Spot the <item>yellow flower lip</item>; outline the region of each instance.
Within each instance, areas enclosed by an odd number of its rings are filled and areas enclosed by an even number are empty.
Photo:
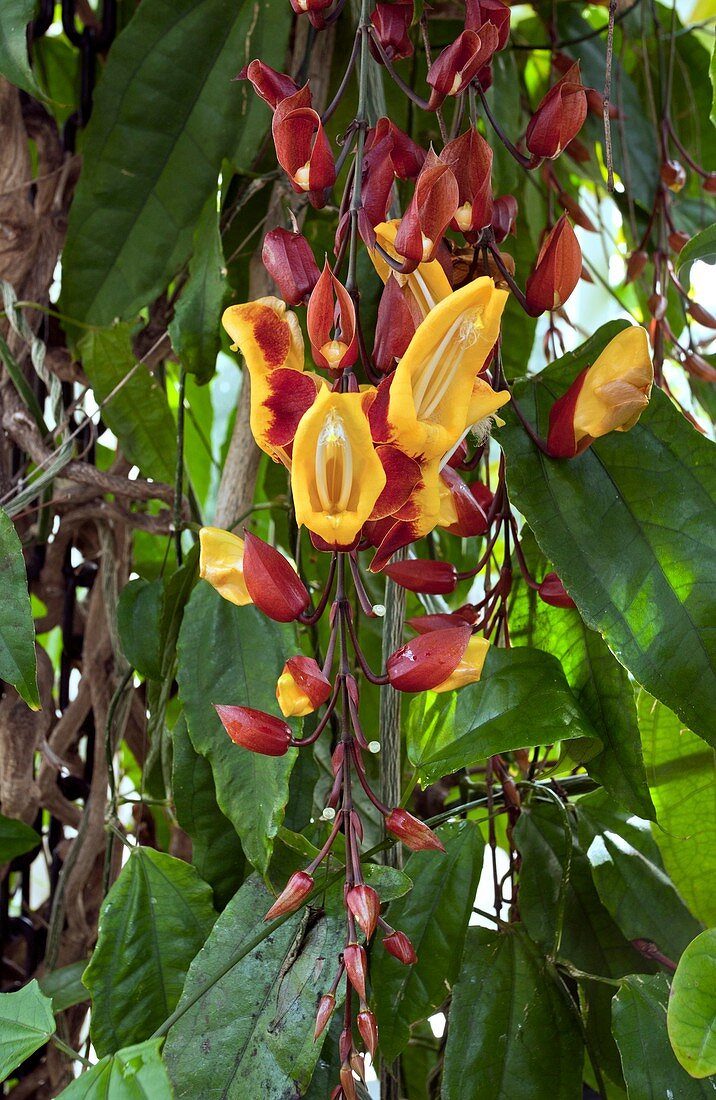
[[[452,294],[452,288],[446,274],[438,260],[423,262],[411,273],[403,274],[394,271],[377,250],[373,249],[368,253],[382,281],[387,282],[389,275],[393,274],[401,286],[406,286],[418,306],[421,316],[425,317],[440,301]],[[377,243],[391,256],[402,263],[402,258],[395,252],[394,243],[400,223],[398,219],[377,225],[375,229]],[[425,254],[429,254],[434,242],[424,237],[423,242]]]
[[[244,540],[228,531],[214,527],[203,527],[200,531],[200,577],[208,581],[223,598],[239,606],[253,603],[248,592],[243,572]]]
[[[466,685],[480,680],[486,657],[490,647],[490,641],[478,635],[473,635],[470,639],[464,654],[457,666],[447,679],[432,689],[436,694],[457,689]]]
[[[574,408],[574,428],[576,442],[587,436],[596,439],[613,430],[625,431],[633,427],[648,404],[653,380],[653,371],[646,330],[640,326],[632,326],[621,332],[609,342],[585,376]]]
[[[361,393],[338,393],[325,389],[319,393],[313,406],[303,417],[296,433],[293,449],[292,487],[298,525],[304,525],[330,545],[346,546],[352,543],[370,514],[386,482],[385,472],[373,445],[368,420],[363,407],[364,397]]]

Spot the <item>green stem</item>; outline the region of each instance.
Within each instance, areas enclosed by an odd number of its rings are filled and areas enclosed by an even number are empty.
[[[51,1040],[57,1048],[74,1061],[81,1063],[86,1068],[92,1068],[93,1063],[80,1054],[56,1035],[52,1034]]]

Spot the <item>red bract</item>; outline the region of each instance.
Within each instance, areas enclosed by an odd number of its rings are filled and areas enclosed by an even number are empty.
[[[386,828],[396,836],[409,848],[414,851],[429,850],[445,851],[444,846],[437,836],[426,824],[402,808],[394,808],[385,820]],[[425,637],[432,637],[432,634]]]
[[[415,179],[419,173],[426,158],[426,152],[386,116],[379,118],[374,128],[368,131],[365,148],[366,154],[386,137],[390,139],[391,145],[390,156],[395,174],[402,180]]]
[[[370,1010],[364,1009],[358,1012],[357,1023],[359,1032],[365,1044],[368,1053],[374,1058],[378,1043],[378,1032],[377,1023],[374,1015]]]
[[[304,656],[297,656],[286,660],[277,684],[276,695],[283,714],[287,717],[293,716],[302,717],[318,709],[331,696],[332,686],[315,659]]]
[[[516,200],[513,196],[507,195],[498,197],[493,203],[492,225],[496,242],[500,243],[515,230],[515,223],[518,211],[518,205]]]
[[[494,498],[494,494],[486,484],[478,480],[469,485],[470,491],[486,515],[488,513]]]
[[[304,898],[311,892],[314,882],[312,876],[304,871],[297,871],[291,875],[286,886],[264,917],[265,922],[292,912],[300,906]]]
[[[279,551],[247,530],[244,535],[245,543],[243,569],[246,586],[253,603],[268,617],[280,622],[294,621],[306,608],[310,601],[309,593],[295,570]]]
[[[427,594],[447,594],[455,590],[457,582],[457,571],[452,563],[445,561],[423,560],[413,559],[390,564],[384,567],[383,572],[399,585],[411,591]]]
[[[364,884],[358,884],[346,892],[346,904],[355,917],[368,941],[375,930],[380,912],[380,900],[376,890]]]
[[[387,374],[394,369],[397,359],[403,357],[421,319],[415,299],[391,272],[388,278],[380,298],[376,322],[373,361],[378,370]]]
[[[446,487],[449,497],[446,503],[449,507],[441,506],[441,514],[440,525],[451,533],[461,537],[471,537],[483,535],[487,529],[487,516],[484,508],[460,475],[447,465],[442,470],[440,475],[442,486]],[[443,510],[452,521],[448,523],[443,518]]]
[[[260,60],[256,59],[243,68],[236,79],[249,79],[256,93],[273,109],[283,100],[294,95],[299,91],[299,87],[292,78],[275,70]],[[310,92],[306,87],[305,91],[308,98],[308,104],[310,107]]]
[[[335,1008],[336,1002],[335,996],[331,994],[325,994],[320,999],[316,1017],[316,1021],[313,1039],[317,1040],[325,1028]]]
[[[349,980],[361,999],[366,1001],[366,986],[367,964],[366,954],[364,948],[354,943],[346,946],[343,952],[344,963]]]
[[[387,672],[392,687],[405,692],[417,692],[432,688],[446,680],[458,665],[467,647],[471,632],[470,627],[466,624],[420,636],[408,642],[389,657],[387,663]]]
[[[576,604],[567,592],[559,576],[555,572],[546,574],[538,589],[538,593],[541,599],[547,604],[560,608],[575,608]]]
[[[394,243],[395,250],[408,261],[408,265],[412,271],[420,263],[434,259],[443,234],[456,212],[459,199],[458,185],[452,170],[438,158],[431,148],[417,179],[414,194],[401,221]]]
[[[451,226],[465,234],[473,234],[491,223],[493,208],[491,182],[492,148],[472,125],[463,135],[447,144],[440,155],[440,159],[451,168],[458,185],[458,207]]]
[[[321,11],[330,6],[333,0],[290,0],[294,12],[299,15],[304,14],[310,14]]]
[[[455,612],[416,616],[405,621],[417,634],[425,634],[458,626],[464,623],[473,624],[476,620],[475,612],[460,610]]]
[[[288,304],[294,306],[302,304],[316,285],[320,274],[311,248],[304,235],[281,228],[276,228],[268,233],[264,239],[262,251],[262,260],[267,271],[278,287],[282,298]]]
[[[310,202],[317,208],[323,207],[326,200],[325,191],[333,186],[336,176],[333,154],[319,115],[309,105],[304,93],[307,89],[302,89],[294,95],[283,100],[277,105],[272,122],[272,132],[278,161],[289,176],[294,191],[299,194],[307,193]]]
[[[251,751],[268,756],[282,756],[288,751],[292,733],[286,722],[271,715],[251,708],[215,704],[215,709],[225,729],[233,742]]]
[[[382,942],[386,950],[404,965],[414,965],[417,961],[417,957],[412,943],[408,936],[403,932],[399,930],[395,930],[384,938]]]
[[[436,110],[447,96],[456,96],[466,88],[482,67],[488,63],[498,46],[499,37],[497,29],[492,23],[486,23],[478,32],[469,29],[461,33],[456,40],[443,50],[433,63],[428,71],[427,80],[432,89],[428,105],[429,110]]]
[[[566,215],[562,215],[545,240],[538,256],[536,265],[526,284],[525,294],[529,311],[534,317],[542,312],[559,308],[569,297],[576,286],[582,271],[582,253],[574,231]]]
[[[509,36],[511,12],[509,7],[500,0],[466,0],[466,13],[465,26],[466,30],[474,30],[479,32],[487,22],[493,23],[498,33],[497,51],[504,49]]]
[[[577,134],[583,125],[587,111],[587,98],[580,76],[579,64],[575,63],[568,71],[548,92],[539,105],[528,126],[526,133],[526,146],[535,157],[554,159]]]
[[[356,330],[355,306],[343,284],[336,278],[326,260],[323,271],[311,294],[307,312],[307,326],[313,357],[318,367],[338,372],[354,364],[358,356],[358,344]]]
[[[662,180],[671,191],[678,192],[683,188],[686,182],[686,172],[683,166],[677,161],[671,159],[666,161],[661,165],[660,175]]]
[[[377,37],[385,53],[390,61],[403,59],[413,55],[414,49],[408,33],[413,17],[413,0],[391,0],[391,2],[378,1],[371,16],[371,21]],[[373,54],[380,63],[381,59],[378,52],[369,40]]]
[[[588,437],[581,441],[581,445],[576,442],[574,426],[574,415],[577,401],[585,380],[589,368],[585,367],[565,393],[555,401],[550,411],[549,426],[547,441],[548,454],[556,458],[569,458],[574,457],[590,443]]]

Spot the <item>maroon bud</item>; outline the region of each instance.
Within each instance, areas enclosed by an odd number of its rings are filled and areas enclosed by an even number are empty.
[[[366,985],[367,963],[365,949],[354,942],[344,947],[343,956],[346,971],[351,984],[362,1000],[366,1001]]]
[[[431,149],[417,179],[414,194],[400,223],[394,243],[396,252],[410,262],[413,270],[420,263],[434,259],[443,234],[455,214],[459,197],[458,186],[451,169],[439,159]]]
[[[423,691],[437,686],[445,681],[456,668],[464,654],[471,636],[470,626],[466,624],[419,636],[402,646],[387,659],[387,671],[390,683],[400,691],[411,692]]]
[[[687,305],[687,309],[692,318],[699,324],[711,329],[716,329],[716,317],[698,303],[694,301],[689,301]]]
[[[387,816],[385,820],[386,828],[401,840],[411,851],[432,850],[446,851],[438,836],[424,823],[402,808],[395,808]]]
[[[426,158],[426,154],[423,148],[417,144],[389,118],[382,116],[376,123],[375,127],[367,133],[365,149],[366,154],[377,145],[381,144],[385,138],[389,139],[391,148],[390,157],[396,176],[402,180],[416,179]]]
[[[575,603],[566,591],[562,582],[558,575],[553,572],[546,574],[538,589],[538,593],[543,602],[549,605],[563,609],[576,607]]]
[[[317,1040],[324,1030],[335,1008],[336,1002],[335,996],[329,993],[322,996],[319,1002],[314,1033],[314,1042]]]
[[[336,179],[336,170],[331,146],[318,113],[310,107],[310,97],[306,95],[306,89],[302,89],[294,95],[283,100],[277,105],[272,122],[272,133],[278,161],[289,177],[293,190],[299,194],[306,194],[314,207],[321,208],[326,202],[326,191],[332,187]]]
[[[358,355],[355,306],[345,287],[335,276],[326,260],[323,270],[311,294],[307,312],[307,326],[313,357],[318,366],[335,372],[339,372],[355,363]]]
[[[432,90],[428,106],[428,110],[436,110],[447,96],[455,96],[461,93],[476,76],[479,70],[490,61],[498,46],[499,35],[496,27],[488,22],[482,26],[479,33],[472,30],[463,31],[456,40],[444,49],[429,68],[426,79]]]
[[[705,178],[702,185],[704,191],[711,194],[716,193],[716,172],[710,172]]]
[[[310,601],[309,593],[294,568],[279,551],[246,529],[244,533],[245,543],[243,564],[244,578],[248,592],[254,604],[271,619],[281,622],[293,621],[306,609]]]
[[[547,236],[540,250],[535,267],[527,280],[525,292],[529,312],[535,316],[545,311],[559,308],[569,297],[577,285],[582,271],[582,257],[581,248],[567,216],[563,214]]]
[[[293,306],[299,305],[305,301],[317,283],[320,274],[311,247],[303,235],[282,228],[278,228],[269,232],[264,239],[262,251],[262,260],[268,273],[279,288],[281,296],[286,303]]]
[[[451,224],[453,228],[467,234],[473,234],[492,223],[493,207],[491,180],[493,153],[491,147],[472,125],[464,134],[447,144],[440,155],[440,159],[451,168],[458,185],[458,207]]]
[[[357,1018],[358,1029],[368,1052],[373,1060],[378,1044],[378,1032],[377,1023],[374,1015],[369,1009],[359,1011]]]
[[[475,616],[470,620],[457,612],[450,613],[438,613],[430,615],[415,616],[405,621],[417,634],[425,634],[458,626],[466,622],[475,622]]]
[[[386,565],[383,570],[385,574],[402,587],[414,592],[418,592],[426,594],[447,594],[453,592],[457,583],[457,571],[452,563],[445,561],[438,561],[422,559],[412,559]]]
[[[359,884],[348,890],[346,894],[346,903],[366,936],[369,941],[375,929],[380,912],[380,900],[376,890],[364,884]]]
[[[501,243],[507,236],[514,232],[516,219],[518,211],[518,205],[516,199],[510,195],[504,195],[494,200],[493,205],[492,226],[496,243]]]
[[[567,72],[547,93],[539,105],[527,128],[526,135],[526,144],[528,149],[534,156],[547,159],[554,159],[559,155],[568,143],[574,139],[584,123],[587,112],[587,98],[580,76],[579,63],[575,62]]]
[[[353,1047],[352,1034],[350,1028],[344,1028],[341,1032],[339,1039],[339,1056],[342,1062],[348,1061]]]
[[[479,32],[486,22],[492,23],[498,31],[497,51],[504,49],[509,36],[511,11],[509,7],[500,0],[466,0],[466,13],[465,26],[466,30],[474,30]]]
[[[640,276],[649,261],[649,254],[644,250],[637,250],[631,254],[627,263],[625,283],[630,283]]]
[[[668,301],[666,296],[655,292],[648,298],[647,305],[650,313],[655,320],[660,321],[664,318],[668,307]]]
[[[459,537],[474,537],[483,535],[487,529],[487,513],[461,476],[447,465],[440,473],[440,510],[439,525]]]
[[[395,930],[384,938],[382,942],[386,950],[405,966],[414,965],[417,961],[417,957],[412,943],[408,936],[403,932],[399,930]]]
[[[672,160],[667,160],[661,165],[660,175],[662,180],[671,191],[677,192],[683,189],[686,182],[686,172],[684,168],[678,161]]]
[[[674,230],[668,236],[668,240],[669,246],[674,253],[678,254],[691,239],[689,234],[682,231]]]
[[[354,1049],[351,1054],[349,1059],[352,1070],[356,1073],[364,1084],[366,1080],[365,1073],[365,1060],[363,1055],[359,1053]]]
[[[373,355],[374,364],[382,373],[390,373],[394,368],[397,360],[403,357],[421,319],[415,297],[407,291],[407,287],[401,285],[391,272],[387,280],[379,302],[375,332]]]
[[[390,62],[412,56],[414,49],[408,33],[413,17],[413,0],[393,0],[386,2],[378,1],[371,16],[371,20],[376,36]],[[378,62],[383,61],[371,40],[369,39],[372,51]]]
[[[283,756],[288,750],[292,734],[290,728],[285,721],[258,710],[237,706],[215,705],[215,709],[226,731],[233,742],[251,751],[268,756]]]
[[[283,100],[293,95],[299,91],[298,85],[288,76],[275,70],[260,60],[253,60],[241,70],[237,78],[241,80],[248,79],[259,96],[273,109]],[[310,106],[310,91],[308,95]]]
[[[354,1077],[350,1061],[342,1063],[339,1076],[345,1100],[358,1100]]]
[[[303,900],[312,890],[314,883],[313,877],[304,871],[297,871],[290,877],[286,886],[264,917],[265,922],[294,911],[301,905]]]

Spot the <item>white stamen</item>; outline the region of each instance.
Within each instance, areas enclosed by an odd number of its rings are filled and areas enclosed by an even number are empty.
[[[315,469],[318,493],[322,509],[337,524],[339,514],[346,511],[353,483],[353,459],[351,445],[342,419],[336,409],[330,409],[326,417],[317,442]]]

